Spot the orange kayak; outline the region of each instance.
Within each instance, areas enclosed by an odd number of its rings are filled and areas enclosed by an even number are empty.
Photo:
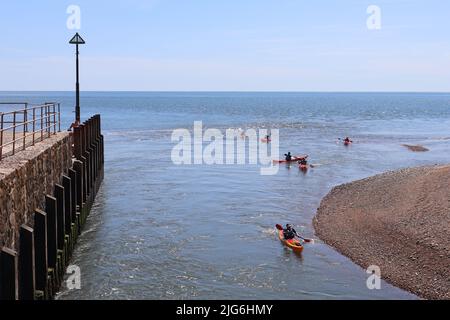
[[[290,248],[294,251],[300,253],[302,252],[304,247],[302,245],[299,241],[294,239],[286,240],[284,238],[283,231],[281,230],[277,230],[280,241],[285,245]]]

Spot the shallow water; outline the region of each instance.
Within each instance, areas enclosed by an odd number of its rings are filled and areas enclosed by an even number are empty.
[[[359,299],[413,299],[417,297],[383,282],[381,290],[369,290],[366,286],[368,273],[320,241],[307,245],[301,256],[280,245],[273,226],[277,223],[292,223],[307,237],[314,237],[312,219],[321,199],[333,186],[386,171],[403,167],[449,162],[450,140],[450,94],[344,94],[282,93],[85,93],[82,100],[82,114],[101,113],[106,150],[105,178],[93,210],[74,254],[73,263],[81,267],[82,289],[72,291],[62,289],[59,299]],[[308,154],[315,168],[303,173],[295,166],[281,165],[277,175],[261,176],[258,165],[204,165],[176,166],[170,162],[172,129],[191,128],[195,120],[202,120],[205,127],[224,130],[228,128],[280,128],[281,153]],[[69,124],[72,95],[64,93],[0,93],[1,100],[62,101],[66,128]],[[407,150],[401,143],[425,145],[431,151],[423,153],[414,153]],[[337,137],[351,136],[356,142],[348,148],[338,143]]]

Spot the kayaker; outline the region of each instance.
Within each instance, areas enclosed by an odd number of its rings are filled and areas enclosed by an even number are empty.
[[[351,138],[347,137],[344,139],[344,143],[348,143],[347,144],[352,142],[353,141],[349,139]]]
[[[285,153],[285,160],[288,161],[292,161],[292,156],[290,152],[289,151],[286,155]]]
[[[299,164],[305,166],[308,164],[306,158],[303,158],[299,160],[298,163]]]
[[[286,224],[286,228],[284,229],[283,230],[283,235],[285,240],[290,240],[295,238],[296,237],[300,237],[296,231],[291,224]]]
[[[266,139],[268,142],[272,140],[271,139],[270,135],[266,135]]]

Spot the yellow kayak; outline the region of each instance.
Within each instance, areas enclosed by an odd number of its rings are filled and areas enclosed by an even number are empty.
[[[280,241],[285,245],[290,248],[294,251],[300,253],[302,252],[304,247],[302,245],[300,242],[300,241],[293,239],[287,240],[285,239],[283,234],[283,230],[277,230]]]

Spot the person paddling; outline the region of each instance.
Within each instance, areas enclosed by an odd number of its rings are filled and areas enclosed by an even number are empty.
[[[285,229],[284,227],[283,229],[282,225],[278,224],[276,224],[276,229],[282,232],[283,240],[287,240],[285,237],[285,231],[290,233],[292,231],[294,233],[294,238],[297,237],[307,243],[313,243],[315,239],[311,239],[305,238],[299,235],[293,228],[291,224],[287,224]],[[288,239],[290,235],[291,234],[287,234]],[[292,230],[291,231],[287,231],[290,230]]]
[[[285,160],[289,162],[292,161],[292,157],[291,152],[286,153],[288,154],[284,154],[285,156]]]
[[[349,137],[347,137],[344,139],[344,143],[348,144],[353,142],[352,139],[351,141]]]
[[[298,163],[299,164],[303,166],[306,166],[308,163],[306,159],[307,158],[303,158],[299,160]]]
[[[286,228],[284,229],[283,230],[283,236],[286,241],[295,239],[295,237],[301,238],[301,237],[296,231],[291,224],[286,224]]]

